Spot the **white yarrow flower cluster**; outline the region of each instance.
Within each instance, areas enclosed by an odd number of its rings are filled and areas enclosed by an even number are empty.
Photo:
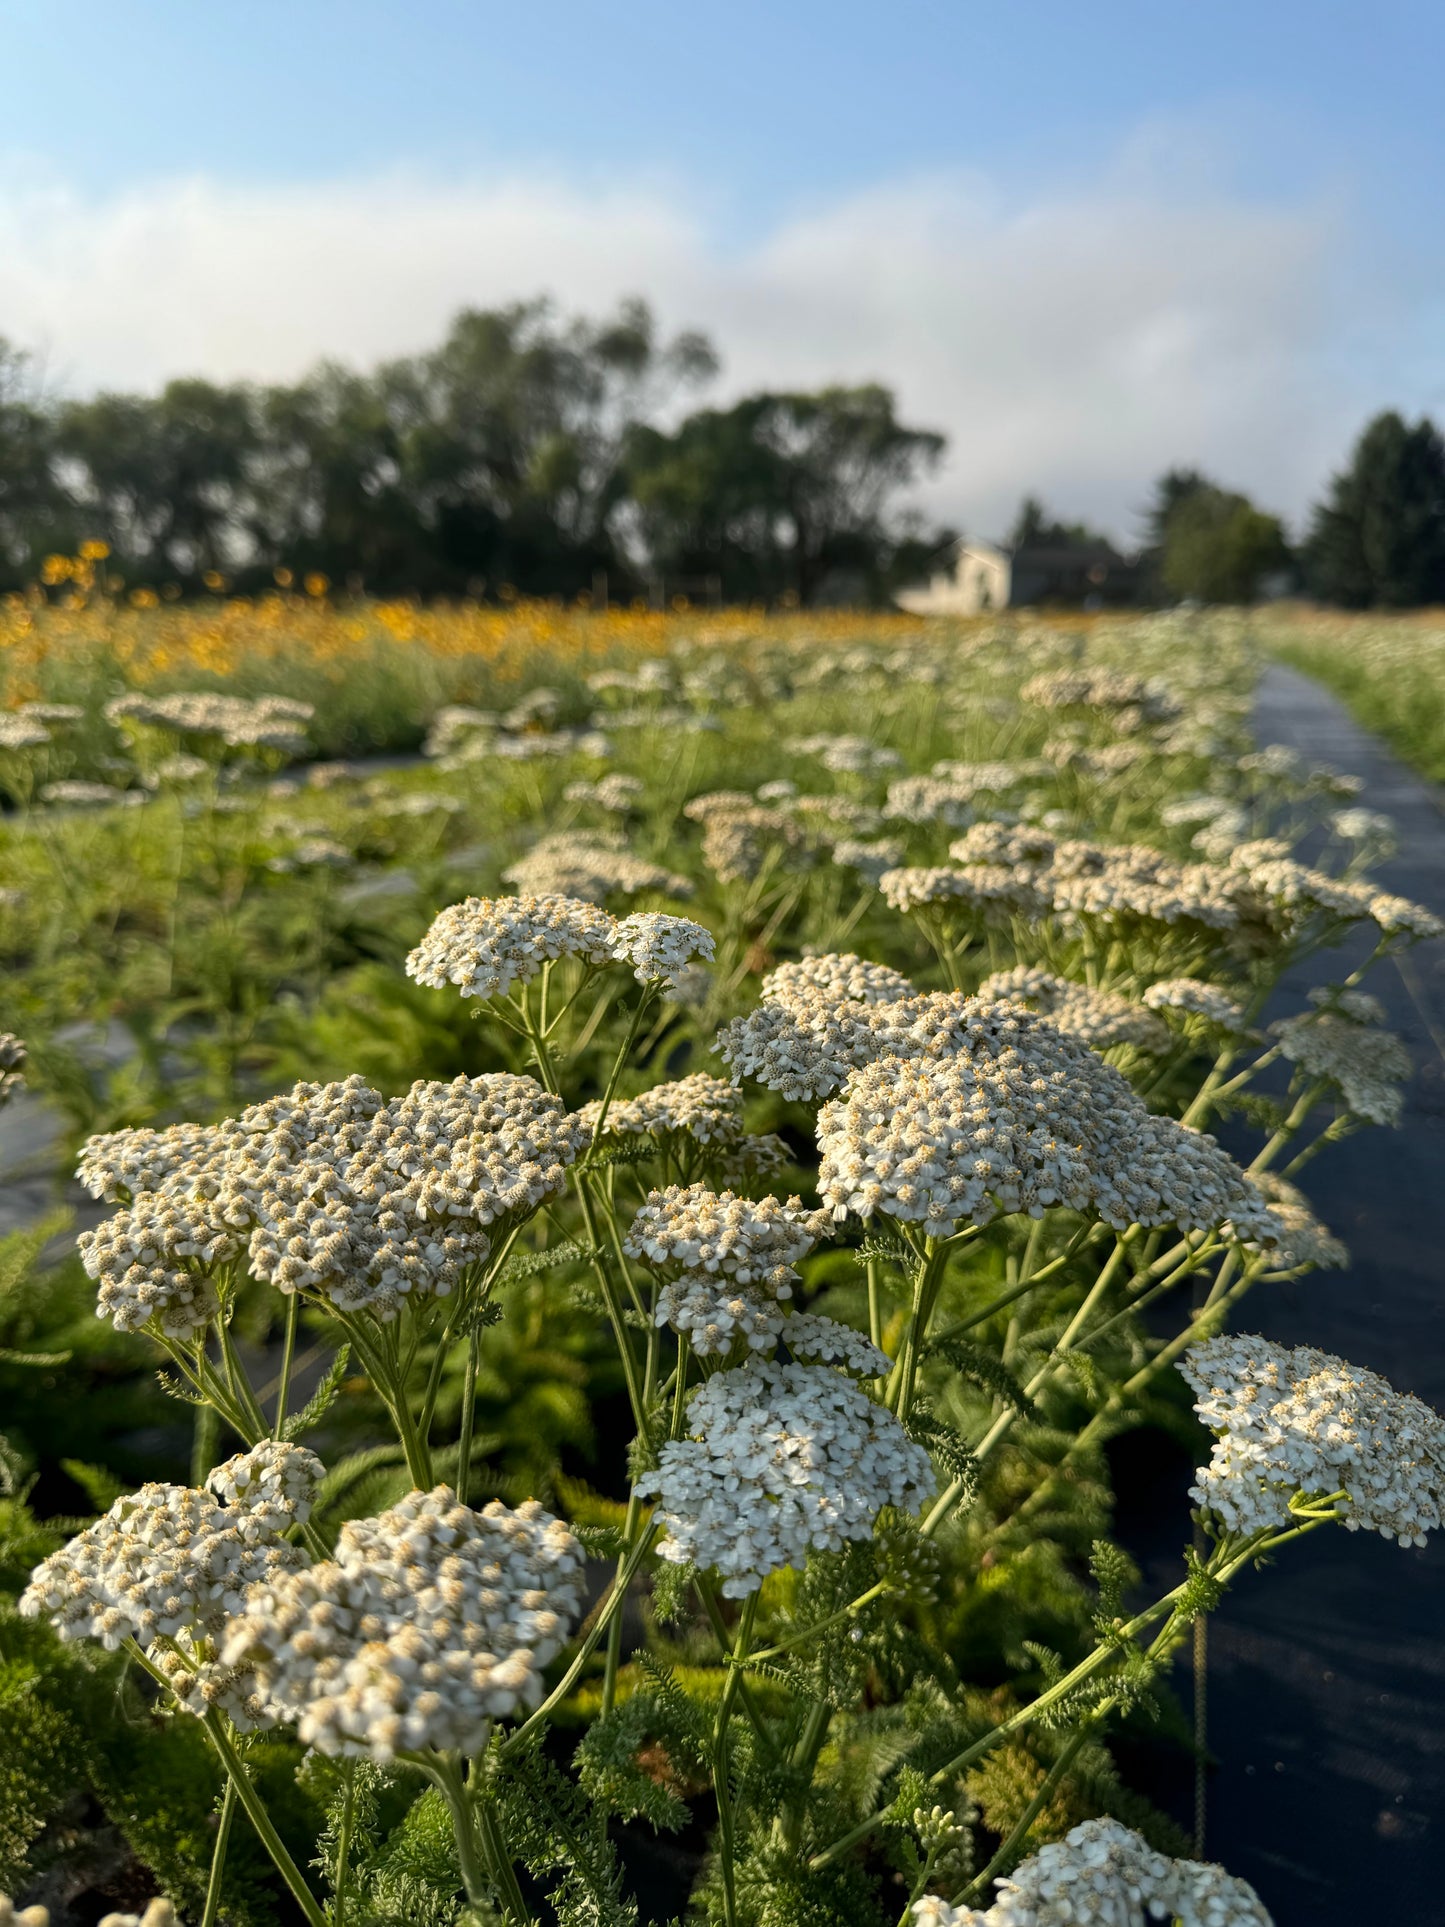
[[[94,1229],[82,1232],[76,1241],[86,1274],[99,1285],[96,1316],[111,1320],[118,1331],[138,1331],[153,1322],[164,1337],[186,1339],[205,1327],[219,1306],[211,1269],[237,1256],[242,1242],[215,1203],[146,1193]]]
[[[1148,1111],[1127,1081],[1080,1043],[1015,1005],[976,1005],[945,1021],[935,1049],[915,1056],[886,1055],[852,1074],[842,1094],[819,1110],[819,1193],[837,1218],[882,1212],[944,1237],[966,1221],[985,1225],[1001,1212],[1037,1215],[1055,1205],[1092,1213],[1121,1230],[1132,1223],[1198,1229],[1232,1223],[1239,1236],[1273,1244],[1279,1233],[1257,1191],[1213,1139]]]
[[[696,959],[713,960],[715,946],[712,932],[687,918],[644,911],[622,918],[615,927],[612,955],[615,960],[632,965],[635,978],[642,983],[661,983],[675,989],[682,981],[689,965]]]
[[[658,1084],[632,1098],[613,1098],[602,1121],[605,1133],[620,1136],[669,1136],[683,1133],[701,1145],[734,1145],[743,1134],[741,1093],[727,1080],[704,1073],[694,1073],[684,1078]],[[601,1100],[592,1100],[577,1113],[579,1121],[592,1131],[601,1117]]]
[[[1233,1035],[1244,1035],[1248,1027],[1243,1008],[1216,985],[1196,978],[1182,977],[1157,981],[1146,988],[1142,1000],[1151,1010],[1179,1012],[1186,1016],[1196,1016]]]
[[[849,1541],[869,1538],[878,1511],[886,1505],[911,1512],[936,1490],[928,1454],[908,1439],[896,1417],[835,1370],[796,1363],[754,1361],[712,1376],[689,1400],[686,1436],[663,1445],[659,1466],[637,1488],[654,1496],[666,1536],[658,1548],[665,1559],[716,1569],[725,1595],[738,1598],[755,1591],[770,1572],[786,1567],[801,1568],[811,1550],[838,1550]]]
[[[424,1747],[473,1753],[484,1747],[491,1722],[540,1702],[543,1669],[563,1644],[582,1605],[583,1553],[566,1527],[532,1500],[513,1511],[496,1501],[474,1512],[442,1485],[429,1493],[415,1492],[379,1517],[344,1524],[333,1560],[282,1575],[252,1596],[248,1610],[228,1630],[222,1659],[251,1667],[278,1717],[296,1723],[301,1741],[328,1755],[368,1756],[382,1763]]]
[[[1170,1043],[1167,1027],[1149,1010],[1123,995],[1067,980],[1039,967],[1023,966],[990,974],[979,986],[980,1002],[1002,1001],[1019,1003],[1047,1018],[1053,1026],[1100,1050],[1126,1042],[1144,1050],[1161,1051]]]
[[[1209,1465],[1200,1469],[1191,1495],[1235,1532],[1250,1533],[1290,1524],[1289,1501],[1298,1493],[1320,1497],[1344,1491],[1343,1521],[1349,1528],[1373,1530],[1404,1545],[1424,1545],[1426,1533],[1439,1527],[1445,1494],[1445,1421],[1421,1400],[1398,1392],[1381,1376],[1311,1347],[1285,1348],[1258,1336],[1227,1334],[1192,1346],[1179,1367],[1196,1395],[1195,1411],[1218,1438]]]
[[[816,997],[838,1002],[884,1003],[915,995],[915,987],[904,975],[891,967],[859,957],[853,953],[825,953],[779,964],[763,978],[759,992],[764,1001],[785,1002]]]
[[[1177,1922],[1179,1927],[1272,1927],[1272,1920],[1251,1885],[1215,1864],[1172,1858],[1152,1849],[1140,1835],[1110,1817],[1083,1822],[1021,1863],[1011,1877],[998,1881],[996,1901],[986,1910],[952,1905],[933,1896],[913,1904],[916,1927],[1147,1927],[1154,1922]]]
[[[148,1648],[183,1706],[200,1717],[215,1705],[242,1727],[266,1723],[267,1709],[248,1668],[217,1653],[229,1617],[243,1609],[250,1588],[301,1564],[304,1554],[282,1537],[289,1526],[307,1519],[324,1471],[316,1456],[301,1446],[267,1441],[214,1469],[203,1489],[152,1483],[115,1502],[107,1513],[36,1567],[18,1605],[23,1615],[47,1618],[64,1639],[91,1638],[113,1651],[130,1637]]]
[[[1403,1084],[1411,1072],[1410,1056],[1396,1035],[1357,1021],[1340,1005],[1277,1021],[1272,1030],[1282,1054],[1307,1077],[1325,1080],[1337,1088],[1345,1107],[1356,1116],[1379,1125],[1398,1125],[1404,1105]]]
[[[616,937],[616,921],[595,903],[559,896],[513,898],[469,898],[442,911],[406,961],[406,974],[430,988],[457,988],[464,997],[505,995],[515,983],[524,983],[539,974],[546,962],[574,955],[595,966],[612,962]]]

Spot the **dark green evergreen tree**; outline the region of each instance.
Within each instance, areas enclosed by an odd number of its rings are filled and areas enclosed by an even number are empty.
[[[1445,440],[1426,417],[1412,425],[1392,410],[1373,419],[1359,438],[1348,466],[1333,479],[1327,498],[1315,511],[1306,552],[1309,580],[1318,595],[1348,607],[1404,608],[1445,600]]]

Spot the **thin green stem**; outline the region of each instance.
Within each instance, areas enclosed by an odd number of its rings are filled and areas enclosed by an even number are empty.
[[[287,1296],[280,1377],[276,1395],[273,1433],[278,1439],[282,1437],[286,1418],[291,1378],[294,1360],[300,1302],[297,1294],[293,1292]]]
[[[237,1796],[235,1781],[229,1777],[226,1781],[213,1851],[202,1918],[200,1927],[216,1927],[224,1882],[224,1866]]]
[[[221,1762],[252,1825],[305,1917],[310,1927],[326,1927],[323,1911],[285,1847],[225,1728],[223,1720],[216,1712],[209,1712],[203,1722]]]

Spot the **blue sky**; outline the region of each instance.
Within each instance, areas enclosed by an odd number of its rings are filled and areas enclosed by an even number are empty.
[[[1445,261],[1440,257],[1445,7],[1416,4],[1071,4],[737,0],[727,8],[469,0],[188,0],[9,0],[1,39],[10,80],[0,132],[0,331],[36,346],[60,385],[143,384],[198,367],[221,375],[284,375],[328,351],[356,361],[425,344],[455,306],[547,288],[565,305],[601,306],[633,285],[654,295],[667,321],[712,327],[734,382],[879,374],[955,441],[937,501],[972,524],[999,518],[1013,492],[1036,481],[1069,509],[1121,523],[1156,462],[1207,459],[1296,513],[1365,412],[1384,403],[1445,409]]]

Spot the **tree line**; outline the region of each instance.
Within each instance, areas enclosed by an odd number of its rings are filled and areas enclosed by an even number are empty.
[[[711,341],[691,330],[664,339],[646,303],[634,299],[603,320],[560,316],[545,300],[459,313],[438,348],[360,372],[329,361],[289,386],[176,379],[156,393],[51,397],[32,359],[0,338],[0,590],[37,580],[46,556],[104,540],[128,585],[256,588],[282,567],[374,593],[508,595],[667,594],[731,601],[878,601],[939,564],[956,532],[925,523],[908,493],[941,459],[944,435],[899,421],[894,394],[880,383],[757,392],[722,408],[690,405],[720,367]],[[1445,601],[1445,443],[1433,423],[1384,412],[1369,424],[1293,545],[1280,519],[1194,469],[1172,469],[1154,485],[1133,590],[1139,601],[1243,602],[1285,585],[1347,607],[1405,607]],[[1009,537],[1012,546],[1083,547],[1104,539],[1083,524],[1060,522],[1028,497]]]
[[[687,399],[719,370],[713,345],[698,332],[663,339],[646,304],[631,300],[605,320],[567,319],[539,301],[459,313],[439,348],[361,372],[326,362],[293,386],[172,380],[156,395],[104,393],[85,399],[47,399],[27,356],[0,343],[0,586],[33,580],[45,554],[73,552],[81,540],[104,540],[127,582],[254,585],[282,566],[379,594],[589,594],[603,575],[613,595],[631,596],[665,584],[730,600],[880,599],[944,541],[946,531],[927,531],[903,498],[943,452],[943,436],[899,422],[892,393],[879,384],[756,393],[726,407],[684,410]]]

